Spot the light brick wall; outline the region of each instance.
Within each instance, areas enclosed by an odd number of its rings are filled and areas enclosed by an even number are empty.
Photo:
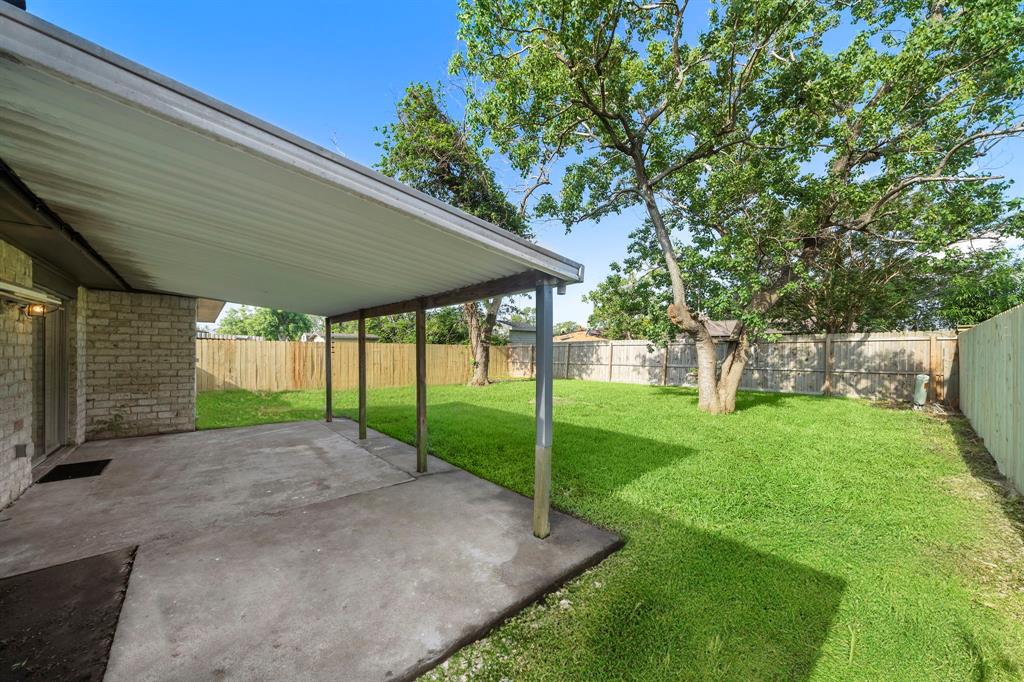
[[[0,306],[0,407],[0,508],[6,506],[32,483],[31,468],[33,424],[33,322],[22,314],[16,305],[3,302]],[[32,287],[32,264],[30,258],[5,242],[0,241],[0,279],[25,287]],[[24,457],[16,457],[18,445],[26,445]]]
[[[196,299],[166,295],[80,290],[76,323],[84,320],[84,352],[80,347],[75,361],[83,378],[78,390],[85,395],[84,434],[87,440],[195,430],[195,365]]]
[[[66,324],[69,336],[68,349],[68,410],[67,441],[69,445],[78,445],[85,442],[85,413],[86,408],[85,371],[79,371],[80,364],[84,364],[86,340],[85,336],[86,288],[79,287],[76,299],[66,305]]]

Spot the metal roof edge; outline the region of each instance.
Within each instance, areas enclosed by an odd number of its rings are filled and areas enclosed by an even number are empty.
[[[139,64],[9,4],[0,1],[0,17],[12,23],[0,22],[0,35],[7,34],[8,40],[0,41],[0,56],[6,54],[18,61],[57,75],[64,80],[126,103],[173,123],[274,162],[425,221],[430,225],[503,252],[529,265],[568,282],[582,282],[583,265],[423,193],[402,183]],[[59,46],[13,35],[11,24],[18,25]],[[225,117],[229,121],[214,121],[202,111],[189,110],[188,102]],[[72,63],[76,53],[92,59],[94,64]],[[260,134],[272,139],[257,140]],[[296,149],[309,157],[295,155]]]

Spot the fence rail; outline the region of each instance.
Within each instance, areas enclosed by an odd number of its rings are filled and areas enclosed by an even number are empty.
[[[776,341],[758,343],[754,346],[741,383],[741,389],[777,392],[836,395],[877,399],[909,400],[912,396],[916,374],[930,375],[930,400],[955,404],[958,396],[957,338],[953,332],[914,332],[902,334],[859,334],[787,335]],[[696,384],[696,348],[690,341],[672,343],[666,348],[656,347],[648,341],[595,341],[556,343],[554,353],[554,377],[658,385],[691,386]],[[508,367],[512,377],[533,377],[534,363],[532,346],[509,346]],[[720,360],[727,350],[724,343],[718,346]]]
[[[961,409],[997,463],[1000,470],[1020,492],[1024,492],[1024,408],[1022,404],[1024,389],[1024,306],[1017,306],[978,325],[960,335],[961,389]]]
[[[234,388],[261,391],[301,390],[324,387],[324,347],[323,343],[273,341],[197,339],[197,390],[201,392]],[[415,344],[368,343],[367,348],[367,378],[369,387],[388,387],[413,385],[415,381]],[[471,355],[466,345],[427,345],[427,382],[433,385],[467,383],[472,373]],[[351,341],[333,342],[332,380],[335,388],[341,390],[357,387],[357,344]],[[507,347],[492,347],[490,357],[491,377],[509,378]]]

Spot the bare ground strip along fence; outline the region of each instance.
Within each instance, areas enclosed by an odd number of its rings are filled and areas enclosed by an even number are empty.
[[[1018,306],[1002,313],[972,328],[960,335],[961,391],[960,408],[997,463],[1000,470],[1020,492],[1024,492],[1024,306]]]
[[[927,374],[930,378],[930,399],[954,404],[957,396],[957,338],[953,332],[912,332],[900,333],[805,335],[786,335],[775,341],[757,343],[753,348],[742,378],[741,389],[777,392],[836,395],[877,399],[911,400],[916,374]],[[625,383],[678,386],[696,386],[696,349],[691,341],[671,343],[667,348],[656,347],[648,341],[595,341],[556,343],[554,353],[554,377]],[[532,346],[509,346],[509,374],[514,377],[531,377],[534,371]],[[727,350],[725,343],[718,345],[720,361]]]

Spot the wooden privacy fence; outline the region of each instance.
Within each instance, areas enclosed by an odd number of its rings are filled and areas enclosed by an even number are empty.
[[[264,391],[299,390],[325,387],[323,343],[275,341],[197,339],[197,391],[236,389]],[[415,384],[415,344],[393,344],[367,343],[367,380],[370,387],[408,386]],[[466,345],[427,345],[427,382],[432,385],[466,383],[472,375],[471,355]],[[357,384],[357,344],[351,341],[333,342],[332,380],[335,390],[355,388]],[[491,347],[490,370],[492,378],[509,377],[507,347]]]
[[[1024,408],[1021,403],[1024,390],[1024,306],[1017,306],[978,325],[960,335],[961,409],[997,463],[1000,470],[1014,485],[1018,491],[1024,492]]]
[[[931,378],[929,399],[954,404],[957,394],[957,338],[953,332],[893,333],[806,335],[786,335],[776,341],[756,343],[742,378],[741,389],[780,392],[837,395],[877,399],[911,400],[916,374],[927,374]],[[666,349],[642,341],[596,341],[556,343],[554,353],[554,377],[643,384],[683,386],[696,386],[696,349],[691,341],[674,342]],[[533,346],[509,346],[508,371],[513,378],[533,376]],[[725,357],[726,343],[718,346],[719,358]]]

